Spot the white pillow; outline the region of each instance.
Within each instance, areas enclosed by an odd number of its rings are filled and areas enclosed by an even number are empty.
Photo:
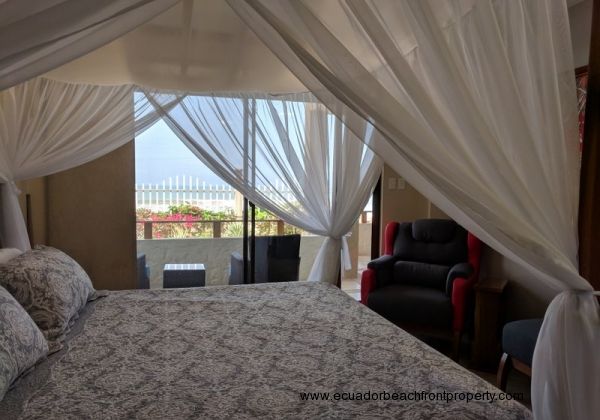
[[[8,262],[10,260],[22,254],[24,252],[20,250],[15,248],[3,248],[1,249],[0,250],[0,264],[4,264]]]
[[[43,334],[28,314],[7,290],[0,286],[0,400],[2,400],[10,385],[22,374],[48,354],[48,345]]]
[[[95,291],[89,277],[80,265],[66,254],[54,248],[38,245],[34,249],[24,253],[5,264],[0,264],[0,286],[6,288],[29,314],[42,331],[48,341],[51,353],[60,350],[66,334],[81,309],[85,306],[87,302],[95,297]]]

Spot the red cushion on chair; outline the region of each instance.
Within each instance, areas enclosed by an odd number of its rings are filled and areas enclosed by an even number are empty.
[[[367,298],[369,294],[375,289],[376,285],[376,274],[375,270],[371,269],[367,269],[362,272],[361,279],[361,303],[367,305]]]
[[[467,303],[470,290],[472,286],[472,282],[464,278],[456,278],[453,284],[451,300],[453,309],[453,318],[452,323],[454,331],[461,331],[463,330],[467,313]]]
[[[384,255],[393,255],[394,244],[399,224],[398,222],[391,222],[386,225],[384,236]]]
[[[473,266],[474,271],[471,277],[475,280],[477,280],[479,275],[479,271],[481,255],[482,245],[480,240],[475,236],[469,232],[467,237],[468,251],[468,255],[469,263]]]

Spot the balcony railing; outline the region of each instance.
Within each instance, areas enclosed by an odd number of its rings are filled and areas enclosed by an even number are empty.
[[[209,231],[208,227],[211,233],[207,235],[190,236],[193,237],[215,238],[228,237],[236,237],[242,235],[223,235],[224,231],[223,227],[229,224],[243,225],[243,220],[237,219],[230,219],[228,220],[179,220],[175,221],[171,220],[140,220],[136,221],[137,226],[141,225],[143,234],[143,239],[153,239],[157,238],[154,231],[155,225],[183,225],[187,227],[194,225],[201,225],[200,230],[205,233]],[[274,234],[281,235],[288,233],[302,232],[290,225],[286,225],[284,221],[279,219],[267,219],[265,220],[256,220],[257,230],[261,231],[261,226],[264,233],[266,227],[268,231],[266,234],[271,234],[273,223],[276,227]],[[159,236],[162,238],[171,238],[179,236],[169,236],[165,237]],[[141,235],[138,229],[138,238]],[[271,226],[264,226],[269,223]]]
[[[170,206],[180,205],[185,203],[203,208],[210,208],[214,210],[226,210],[235,206],[236,195],[241,195],[228,184],[213,184],[202,181],[197,177],[185,176],[175,176],[163,181],[162,184],[135,184],[136,207],[140,208],[157,209],[165,210]],[[274,185],[269,187],[262,185],[256,186],[261,194],[271,200],[280,197],[285,197],[289,200],[293,200],[293,195],[291,190],[276,180]]]
[[[234,237],[242,237],[241,230],[243,227],[243,219],[210,220],[194,219],[189,219],[185,220],[136,220],[138,239],[154,239],[185,238],[211,238]],[[281,235],[293,233],[307,234],[300,229],[286,223],[280,219],[262,219],[256,221],[256,229],[257,235]],[[178,234],[171,232],[164,232],[164,235],[155,231],[155,227],[158,226],[158,230],[164,230],[160,228],[167,225],[178,226],[180,230]],[[371,211],[363,211],[359,219],[359,223],[371,223]],[[228,229],[232,224],[239,228],[239,234],[230,231],[233,229]],[[196,232],[192,235],[191,228],[197,226]]]

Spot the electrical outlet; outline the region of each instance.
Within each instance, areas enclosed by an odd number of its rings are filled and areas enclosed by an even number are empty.
[[[392,177],[388,179],[388,189],[393,190],[391,189],[396,189],[397,181],[397,179],[393,177]]]

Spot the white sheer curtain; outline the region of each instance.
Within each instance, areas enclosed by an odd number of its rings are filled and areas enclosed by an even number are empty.
[[[80,165],[102,156],[132,140],[135,134],[154,122],[158,116],[145,103],[134,103],[134,88],[130,86],[98,86],[69,84],[38,78],[0,92],[0,198],[2,205],[0,224],[0,240],[3,247],[14,247],[24,250],[29,249],[29,242],[23,217],[18,201],[18,190],[15,185],[16,181],[47,175]]]
[[[10,87],[51,70],[99,47],[126,33],[176,4],[179,0],[8,0],[0,2],[0,90]]]
[[[352,132],[311,95],[305,94],[288,95],[284,98],[260,97],[256,95],[210,96],[183,96],[176,106],[166,110],[163,105],[175,102],[178,95],[145,91],[146,95],[172,129],[191,150],[216,173],[258,206],[271,212],[285,221],[312,233],[326,237],[311,270],[309,280],[336,283],[340,264],[340,250],[344,248],[345,264],[348,269],[349,259],[345,236],[351,229],[368,200],[381,171],[381,160]],[[360,137],[364,139],[376,134],[363,123]]]
[[[600,321],[598,304],[588,283],[577,274],[578,151],[574,75],[566,4],[563,0],[429,1],[373,0],[319,1],[309,0],[227,0],[241,17],[315,95],[354,129],[351,117],[363,116],[383,134],[383,140],[369,143],[389,164],[438,206],[497,250],[527,267],[546,283],[566,290],[549,306],[534,357],[532,395],[534,414],[539,419],[591,419],[600,412],[600,377],[589,372],[599,372]]]

